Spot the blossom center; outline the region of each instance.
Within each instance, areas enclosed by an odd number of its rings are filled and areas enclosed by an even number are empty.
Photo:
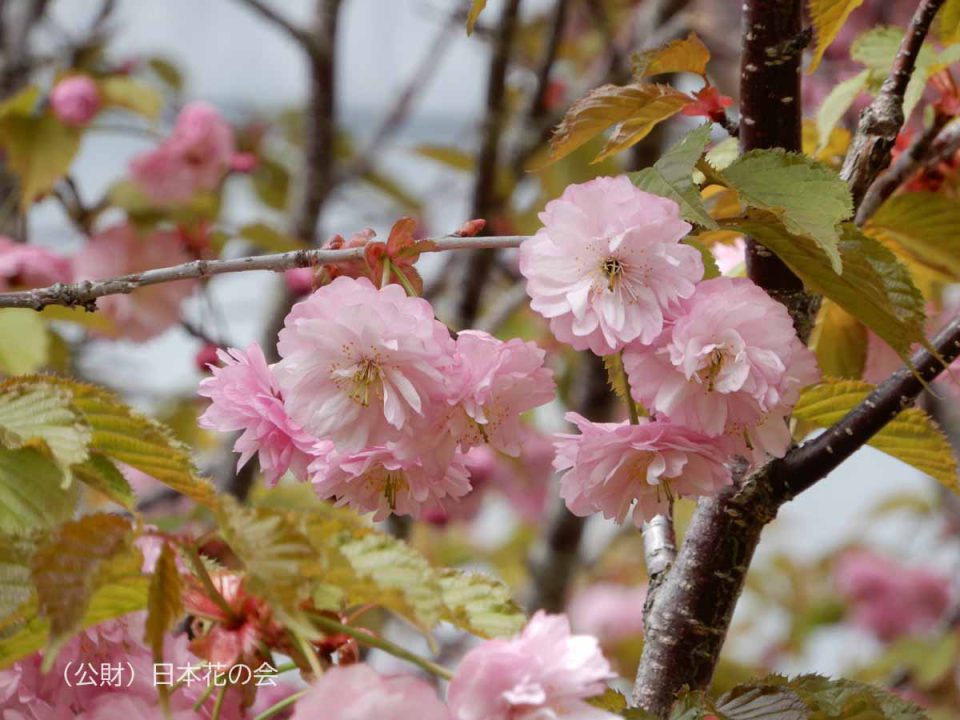
[[[622,277],[624,273],[624,267],[620,259],[613,257],[609,257],[604,259],[601,265],[601,270],[607,279],[607,286],[610,291],[613,291],[617,283]]]
[[[726,351],[721,347],[714,347],[707,355],[705,361],[696,373],[699,378],[706,386],[707,391],[713,391],[718,377],[723,369],[724,364],[727,357]]]
[[[348,390],[348,396],[354,401],[365,407],[369,405],[371,386],[380,382],[382,373],[379,362],[375,359],[363,358],[355,365]]]

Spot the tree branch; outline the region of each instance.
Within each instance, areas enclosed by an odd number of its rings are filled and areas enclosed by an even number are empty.
[[[262,0],[239,0],[245,5],[266,20],[289,35],[292,39],[302,47],[307,54],[312,55],[316,49],[314,39],[305,29],[301,28],[283,16]]]
[[[802,150],[800,67],[803,47],[807,38],[802,29],[802,0],[748,0],[744,5],[741,69],[741,105],[739,135],[741,150],[745,152],[756,149],[777,148],[798,152]],[[748,238],[747,247],[747,267],[749,276],[775,299],[787,307],[800,336],[807,339],[819,301],[805,292],[802,281],[792,273],[782,261],[761,245]]]
[[[486,113],[478,157],[471,217],[490,220],[489,215],[498,208],[500,202],[496,181],[501,137],[506,113],[506,78],[519,12],[520,0],[507,0],[502,11],[491,54],[487,86]],[[459,327],[467,327],[473,324],[478,314],[482,293],[494,261],[495,253],[491,250],[482,250],[470,255],[463,270],[463,286],[457,309],[457,323]]]
[[[943,130],[949,118],[938,113],[933,123],[874,181],[865,194],[856,214],[856,225],[863,225],[892,194],[924,166],[934,165],[941,160],[953,155],[960,147],[960,124]]]
[[[850,185],[855,207],[859,206],[874,179],[888,166],[893,145],[904,122],[903,105],[904,95],[915,68],[916,61],[936,13],[943,4],[945,0],[921,0],[905,33],[891,71],[873,102],[861,114],[859,123],[840,175]]]
[[[88,280],[67,284],[60,283],[46,287],[14,292],[0,293],[0,308],[28,308],[40,310],[49,305],[61,305],[69,307],[84,307],[91,311],[95,310],[95,299],[109,295],[127,294],[141,287],[190,279],[198,279],[222,274],[262,270],[278,272],[290,269],[345,262],[364,258],[364,247],[335,250],[313,249],[221,260],[197,260],[175,266],[159,268],[103,280]],[[423,252],[441,252],[449,250],[501,249],[518,247],[527,236],[469,237],[448,236],[433,240],[434,246],[426,248]]]

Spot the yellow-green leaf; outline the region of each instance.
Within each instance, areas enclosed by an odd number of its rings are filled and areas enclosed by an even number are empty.
[[[31,575],[36,589],[40,613],[50,624],[49,651],[44,657],[44,666],[50,666],[61,643],[75,631],[86,613],[93,593],[106,579],[118,575],[138,575],[142,557],[134,545],[131,521],[116,515],[94,514],[63,524],[53,537],[39,546],[32,559]]]
[[[48,363],[49,358],[50,340],[48,328],[40,314],[35,311],[27,309],[0,309],[0,337],[8,339],[16,338],[15,342],[0,342],[0,372],[9,375],[15,375],[35,372]]]
[[[944,195],[928,192],[912,192],[893,196],[883,204],[865,226],[864,231],[870,235],[894,244],[911,258],[936,271],[955,280],[960,278],[960,203]]]
[[[61,471],[49,456],[33,447],[14,450],[0,449],[0,532],[22,534],[41,528],[49,528],[71,517],[77,505],[77,484],[65,488]]]
[[[146,608],[149,583],[149,578],[142,576],[119,576],[97,588],[90,599],[84,614],[73,630],[73,634],[100,624]],[[33,612],[28,615],[26,620],[17,626],[16,630],[0,639],[0,670],[5,669],[17,661],[42,649],[48,638],[50,627],[49,621]]]
[[[36,198],[49,192],[68,170],[79,148],[81,136],[79,129],[65,126],[49,111],[37,116],[28,116],[13,114],[0,117],[0,143],[6,153],[6,162],[20,180],[20,209],[26,209]]]
[[[4,621],[32,598],[33,588],[30,573],[30,561],[35,550],[35,541],[30,537],[7,535],[0,535],[0,620]]]
[[[483,637],[509,637],[517,633],[526,622],[524,613],[512,598],[509,588],[500,581],[480,573],[465,572],[453,569],[444,569],[438,573],[443,602],[443,619],[473,634]]]
[[[918,408],[908,408],[899,414],[868,442],[873,447],[902,461],[927,474],[955,493],[960,493],[957,475],[957,462],[949,442],[930,417]],[[862,401],[874,388],[868,383],[856,380],[826,379],[823,383],[804,390],[794,410],[793,416],[825,428],[831,426]]]
[[[10,379],[0,384],[0,445],[8,448],[37,447],[50,454],[63,471],[69,474],[69,467],[87,459],[93,431],[81,413],[72,403],[73,397],[68,390],[39,378],[23,376]]]
[[[870,71],[865,70],[837,84],[836,84],[821,104],[816,115],[816,124],[818,135],[817,151],[821,151],[829,144],[834,128],[847,112],[860,93],[866,88],[869,77]]]
[[[92,452],[87,460],[71,468],[74,478],[125,508],[132,511],[135,507],[137,499],[129,483],[113,462],[99,452]]]
[[[949,45],[960,43],[960,0],[946,0],[936,17],[936,24],[935,28],[939,39],[944,45]]]
[[[256,222],[241,227],[238,231],[238,235],[250,241],[259,249],[266,252],[285,252],[302,249],[306,246],[295,238],[280,231],[262,222]]]
[[[816,40],[812,59],[808,68],[808,73],[814,72],[818,66],[826,50],[833,41],[847,20],[851,12],[861,5],[864,0],[808,0],[809,15],[813,26]]]
[[[152,576],[149,589],[144,641],[151,647],[155,662],[162,662],[164,638],[167,633],[175,624],[183,612],[182,597],[182,583],[176,560],[176,549],[169,543],[164,543]]]
[[[649,83],[637,83],[625,86],[607,85],[596,88],[573,104],[551,138],[551,154],[548,162],[553,162],[563,157],[612,126],[616,126],[613,135],[596,159],[600,161],[615,152],[625,149],[645,137],[657,123],[670,117],[692,102],[692,98],[668,86]]]
[[[476,23],[481,13],[485,8],[487,4],[487,0],[471,0],[471,4],[466,23],[466,29],[467,35],[472,34]]]
[[[102,79],[98,84],[104,104],[129,110],[153,121],[158,117],[163,106],[163,97],[157,90],[131,77],[118,75]]]
[[[826,376],[841,378],[857,379],[862,376],[867,354],[867,330],[863,324],[832,301],[825,299],[822,303],[811,338],[811,346],[815,351],[821,372]]]
[[[659,48],[638,53],[634,59],[634,74],[638,79],[650,76],[669,73],[686,72],[705,76],[706,68],[711,56],[709,51],[696,34],[691,32],[685,39],[677,39]]]

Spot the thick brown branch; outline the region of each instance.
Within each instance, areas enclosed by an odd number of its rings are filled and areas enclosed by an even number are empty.
[[[520,0],[507,0],[502,12],[494,39],[489,69],[486,102],[486,115],[482,131],[481,143],[477,158],[477,166],[471,214],[474,218],[492,219],[488,216],[499,207],[500,200],[496,182],[500,151],[500,146],[506,111],[506,78],[519,14]],[[457,322],[460,327],[467,327],[473,324],[479,311],[482,292],[494,263],[495,254],[491,249],[473,253],[465,264],[462,290],[457,309]]]
[[[945,0],[921,0],[905,33],[891,71],[873,102],[861,113],[859,124],[840,174],[850,185],[855,207],[859,206],[867,190],[876,178],[888,165],[895,140],[904,122],[903,103],[905,92],[915,69],[917,59],[934,18]]]
[[[220,260],[197,260],[175,266],[153,269],[138,273],[107,279],[54,285],[30,290],[0,293],[0,308],[28,308],[40,310],[49,305],[60,305],[95,310],[95,299],[109,295],[130,293],[141,287],[190,279],[206,278],[214,275],[261,270],[278,272],[298,268],[363,259],[364,247],[336,250],[315,249]],[[423,252],[437,252],[460,249],[493,249],[518,247],[527,236],[510,236],[467,238],[451,236],[433,240],[434,245]]]

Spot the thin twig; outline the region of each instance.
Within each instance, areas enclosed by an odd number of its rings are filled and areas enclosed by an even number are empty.
[[[841,172],[841,177],[849,183],[855,207],[859,206],[867,190],[879,173],[888,166],[893,146],[904,121],[903,103],[906,90],[915,69],[917,59],[935,16],[945,0],[921,0],[905,33],[891,71],[874,100],[861,114],[859,123]]]
[[[308,54],[312,54],[315,50],[314,38],[305,30],[284,17],[262,0],[240,0],[243,4],[286,33],[304,49]]]
[[[345,262],[364,258],[364,247],[335,250],[313,249],[221,260],[196,260],[176,266],[159,268],[103,280],[87,280],[69,284],[60,283],[38,289],[0,293],[0,307],[30,308],[40,310],[49,305],[63,305],[69,307],[84,307],[91,311],[95,310],[95,299],[109,295],[126,294],[142,287],[183,280],[204,278],[222,274],[260,270],[278,272],[290,269]],[[528,236],[466,237],[450,236],[436,239],[424,252],[438,252],[463,249],[497,249],[518,247]]]
[[[960,124],[943,130],[950,118],[941,114],[937,114],[934,121],[871,185],[864,196],[856,215],[856,224],[861,225],[874,215],[884,201],[916,173],[921,167],[934,165],[939,162],[944,153],[951,155],[960,147]]]

